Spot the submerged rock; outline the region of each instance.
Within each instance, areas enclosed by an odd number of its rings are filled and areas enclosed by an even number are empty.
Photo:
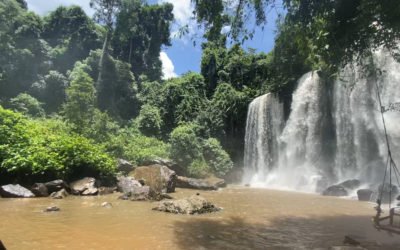
[[[194,189],[203,190],[218,190],[218,187],[211,184],[204,180],[200,179],[189,178],[180,176],[178,176],[176,186],[182,188]]]
[[[165,166],[161,165],[150,165],[152,166],[138,167],[128,175],[134,177],[139,180],[145,180],[145,184],[158,191],[168,193],[175,192],[176,181],[177,177],[176,173]]]
[[[117,187],[102,187],[98,188],[98,195],[102,196],[105,195],[112,194],[117,191]]]
[[[49,195],[48,189],[47,188],[45,184],[41,183],[35,183],[31,188],[31,192],[37,197],[48,197]]]
[[[164,199],[172,199],[172,197],[167,194],[163,193],[148,186],[145,186],[141,187],[137,187],[135,188],[131,191],[126,193],[122,196],[121,196],[117,199],[136,201],[160,201]]]
[[[125,174],[127,174],[135,169],[135,166],[129,162],[123,159],[119,159],[118,157],[117,162],[118,165],[117,172],[121,172]]]
[[[51,206],[53,207],[49,207],[43,210],[43,212],[59,212],[60,210],[60,208],[56,206]]]
[[[374,192],[372,190],[368,189],[361,189],[357,191],[358,199],[360,201],[370,201],[371,197],[371,196]]]
[[[338,185],[333,185],[322,191],[322,195],[327,196],[334,196],[339,197],[344,196],[348,196],[348,190],[342,186]]]
[[[118,177],[117,190],[120,192],[125,193],[130,192],[136,188],[137,187],[141,187],[142,185],[140,182],[133,177]]]
[[[146,165],[162,165],[167,167],[171,170],[175,172],[177,175],[181,176],[185,176],[186,174],[186,170],[178,164],[177,163],[166,159],[161,158],[157,158],[155,159],[147,159],[145,162]]]
[[[107,202],[105,202],[101,204],[101,207],[104,207],[109,209],[113,207],[111,203]]]
[[[55,192],[54,191],[51,195],[51,197],[54,199],[63,199],[67,197],[68,196],[68,192],[64,189],[62,189],[62,190]]]
[[[64,189],[69,193],[71,192],[71,188],[70,187],[67,183],[62,180],[53,180],[55,181],[47,182],[44,184],[47,188],[49,193],[57,192],[63,189]]]
[[[95,186],[96,180],[93,178],[89,177],[85,177],[85,178],[74,182],[70,184],[72,194],[75,195],[95,195],[98,193],[98,189]]]
[[[349,179],[351,180],[347,180],[343,182],[337,184],[335,185],[341,186],[345,188],[353,190],[358,188],[360,185],[360,181],[356,179]]]
[[[216,212],[221,210],[221,208],[217,207],[212,204],[208,202],[201,196],[194,195],[185,199],[181,199],[177,200],[160,202],[158,206],[152,209],[153,210],[178,214],[178,213],[183,214],[199,214]]]
[[[0,186],[0,196],[4,198],[32,198],[36,196],[29,190],[23,187],[18,184],[12,185],[14,184],[10,184],[8,185]]]

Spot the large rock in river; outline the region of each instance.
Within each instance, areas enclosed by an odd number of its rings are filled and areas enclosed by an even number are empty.
[[[68,192],[64,189],[61,190],[56,192],[53,192],[50,196],[54,199],[64,199],[68,196]]]
[[[361,189],[357,191],[358,199],[360,201],[370,201],[371,197],[371,196],[374,192],[372,190],[368,189]]]
[[[4,198],[32,198],[36,196],[29,190],[17,184],[13,185],[12,184],[8,185],[0,186],[0,196]]]
[[[135,169],[135,166],[129,162],[125,160],[121,159],[118,158],[117,161],[118,166],[117,171],[118,172],[124,172],[122,173],[127,174]]]
[[[161,165],[165,166],[174,171],[177,175],[184,176],[186,175],[186,170],[178,164],[175,162],[162,158],[158,158],[154,159],[147,159],[145,162],[146,165]]]
[[[217,207],[212,204],[208,202],[201,196],[194,195],[184,199],[169,201],[164,201],[160,202],[158,206],[152,209],[153,210],[173,213],[178,214],[178,213],[185,214],[199,214],[216,212],[221,210],[221,208]]]
[[[337,184],[335,185],[341,186],[348,189],[352,190],[357,189],[360,185],[360,181],[356,179],[349,179],[351,180],[347,180]]]
[[[163,193],[148,186],[144,186],[140,187],[136,187],[132,189],[132,191],[126,193],[122,196],[121,196],[117,199],[136,201],[160,201],[164,199],[172,199],[172,197],[167,194]]]
[[[70,184],[71,191],[73,195],[95,195],[98,193],[98,189],[95,186],[96,180],[93,178],[89,177],[85,177],[85,178],[74,182]]]
[[[45,197],[49,196],[49,193],[47,188],[45,184],[41,183],[35,183],[31,188],[31,192],[37,197]]]
[[[218,187],[213,185],[206,181],[201,179],[188,178],[186,177],[178,176],[176,186],[181,188],[185,188],[203,190],[218,190]]]
[[[122,177],[118,177],[117,190],[120,192],[125,193],[123,194],[130,192],[136,188],[137,187],[141,187],[142,185],[140,182],[133,177],[126,177],[120,176]]]
[[[343,187],[344,186],[337,185],[333,185],[322,191],[322,195],[327,196],[334,196],[339,197],[344,196],[348,196],[349,190]]]
[[[48,182],[44,184],[47,188],[49,193],[50,194],[54,192],[57,192],[63,189],[70,193],[71,192],[71,188],[70,187],[67,183],[62,180],[53,180],[55,181]]]
[[[158,191],[168,193],[175,192],[176,181],[177,177],[176,173],[167,167],[163,165],[150,165],[152,166],[138,167],[128,175],[134,177],[139,180],[144,179],[146,185]]]

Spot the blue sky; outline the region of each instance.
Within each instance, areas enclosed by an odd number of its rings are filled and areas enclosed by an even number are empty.
[[[172,36],[172,46],[163,50],[163,52],[159,55],[163,63],[163,71],[166,78],[170,77],[179,76],[183,73],[188,71],[199,72],[200,70],[201,49],[200,48],[201,40],[198,40],[195,48],[190,41],[190,36],[183,37],[182,39],[176,38]],[[277,17],[277,12],[273,10],[268,15],[268,23],[265,27],[263,32],[260,28],[256,28],[256,33],[252,40],[246,41],[243,46],[246,50],[249,47],[256,48],[258,52],[268,52],[273,48],[274,40],[275,21]],[[190,0],[147,0],[151,4],[166,2],[171,2],[174,6],[174,10],[175,22],[172,27],[171,34],[173,34],[181,27],[188,24],[192,32],[197,32],[196,25],[190,18],[193,8]],[[89,6],[90,0],[27,0],[29,10],[36,12],[38,14],[43,15],[61,5],[69,6],[74,4],[82,7],[90,17],[93,15],[93,11]],[[248,24],[248,28],[253,28],[254,24]],[[229,27],[224,28],[229,30]]]

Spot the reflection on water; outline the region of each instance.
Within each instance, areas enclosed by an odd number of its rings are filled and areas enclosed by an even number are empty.
[[[389,237],[385,232],[378,232],[372,227],[371,217],[374,213],[374,204],[317,195],[271,190],[236,187],[230,187],[219,191],[201,191],[201,195],[211,202],[224,208],[220,213],[190,216],[169,214],[150,210],[157,203],[124,201],[117,200],[118,194],[100,197],[70,197],[64,200],[55,200],[46,198],[26,199],[0,199],[0,238],[8,250],[39,249],[155,249],[310,249],[341,244],[346,234],[361,236],[369,241],[367,249],[400,249],[400,236]],[[172,196],[176,198],[182,198],[197,193],[197,190],[178,189]],[[57,205],[62,210],[58,213],[41,213],[40,211],[51,205]],[[111,210],[99,206],[106,201],[111,202],[114,206]]]

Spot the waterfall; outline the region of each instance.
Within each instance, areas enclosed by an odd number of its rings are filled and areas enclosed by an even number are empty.
[[[382,182],[387,156],[387,151],[379,105],[377,101],[376,83],[373,79],[360,77],[354,69],[350,67],[341,72],[341,79],[336,80],[332,88],[326,83],[322,83],[317,74],[307,73],[298,82],[297,88],[293,94],[290,115],[286,122],[283,113],[283,105],[275,95],[269,94],[257,98],[250,104],[247,119],[245,145],[245,173],[243,181],[254,186],[310,192],[315,192],[319,181],[324,181],[328,184],[332,184],[349,179],[358,179],[365,186]],[[382,50],[375,53],[373,62],[383,71],[377,82],[381,95],[382,105],[387,107],[391,104],[400,103],[400,64],[394,61],[389,54]],[[385,112],[385,116],[390,143],[395,162],[400,167],[400,112]],[[342,81],[344,77],[347,81]]]
[[[281,133],[284,123],[283,104],[279,102],[279,98],[273,94],[269,93],[253,100],[249,107],[246,125],[245,146],[245,160],[248,164],[245,179],[253,179],[254,182],[264,182],[268,175],[269,170],[273,169],[277,163],[279,155],[278,137]]]

